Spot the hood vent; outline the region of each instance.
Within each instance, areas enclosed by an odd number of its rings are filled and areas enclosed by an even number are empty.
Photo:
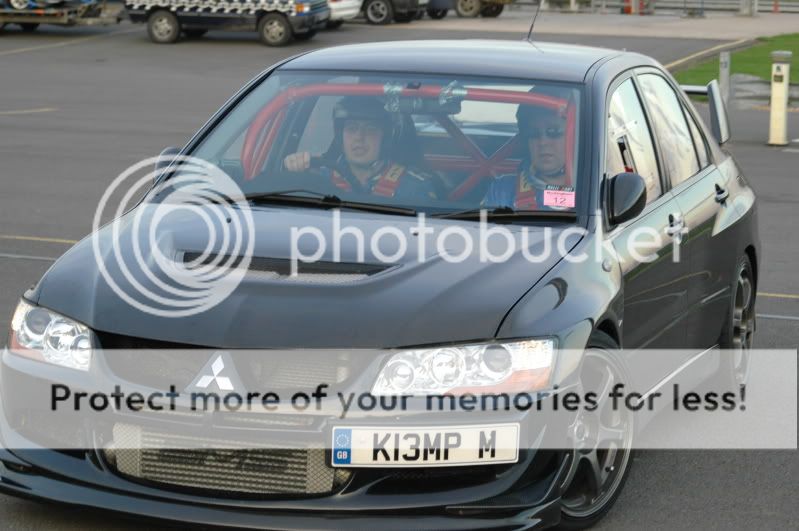
[[[351,263],[343,262],[297,262],[297,275],[291,276],[292,261],[290,259],[263,257],[253,257],[250,261],[247,274],[262,279],[301,283],[340,284],[362,280],[392,268],[395,266],[384,264]],[[210,255],[193,266],[206,266],[216,262],[227,267],[237,267],[243,262],[244,257],[232,257],[228,255]],[[202,254],[197,252],[184,252],[182,258],[183,265],[187,266],[199,260]]]

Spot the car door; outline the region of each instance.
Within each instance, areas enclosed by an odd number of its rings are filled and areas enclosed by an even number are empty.
[[[621,331],[624,348],[628,350],[628,359],[635,373],[645,375],[647,380],[640,383],[652,385],[673,369],[673,360],[649,356],[642,349],[683,348],[686,338],[684,322],[687,299],[687,260],[674,261],[675,248],[680,252],[682,213],[662,178],[661,166],[652,134],[634,79],[630,76],[611,88],[606,105],[606,143],[605,180],[621,172],[634,171],[643,177],[647,186],[647,204],[641,215],[627,223],[610,229],[608,235],[619,257],[623,278],[624,312]],[[656,243],[647,249],[635,247],[635,241],[642,242],[650,240]]]
[[[655,69],[637,71],[637,77],[648,113],[652,118],[653,130],[675,198],[684,216],[685,230],[684,243],[689,265],[689,276],[687,306],[687,345],[697,351],[716,344],[725,318],[730,286],[729,269],[718,265],[733,262],[736,246],[731,231],[720,230],[719,214],[725,207],[724,193],[727,187],[722,174],[711,161],[707,141],[689,108],[666,77]]]

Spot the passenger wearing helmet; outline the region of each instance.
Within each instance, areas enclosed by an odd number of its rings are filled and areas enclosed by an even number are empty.
[[[390,152],[398,142],[391,116],[379,99],[370,97],[346,96],[336,104],[333,111],[334,129],[334,139],[328,152],[315,161],[308,152],[293,153],[285,158],[284,165],[289,171],[296,172],[304,171],[313,165],[321,167],[322,173],[329,176],[334,186],[346,192],[358,192],[393,198],[410,202],[436,198],[435,190],[431,177],[398,161]]]
[[[527,154],[523,159],[516,174],[500,176],[492,182],[482,204],[490,208],[508,207],[521,210],[536,210],[565,209],[574,207],[575,193],[570,177],[566,171],[566,121],[565,114],[559,110],[535,106],[520,105],[516,115],[520,140],[524,141]]]

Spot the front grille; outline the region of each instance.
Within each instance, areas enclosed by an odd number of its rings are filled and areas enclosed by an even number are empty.
[[[234,350],[230,351],[238,373],[249,390],[291,391],[311,389],[324,382],[334,388],[347,382],[351,376],[361,374],[375,356],[367,353],[358,355],[354,352],[301,350]],[[183,390],[194,380],[216,351],[205,348],[99,332],[100,342],[108,368],[120,379],[154,388],[167,389],[174,384],[178,390]]]
[[[106,455],[119,473],[132,478],[213,494],[287,495],[300,496],[329,494],[339,489],[350,477],[350,471],[330,468],[325,464],[325,449],[292,448],[253,448],[251,443],[224,442],[224,449],[191,449],[205,445],[211,448],[220,446],[219,441],[149,431],[129,424],[116,424],[113,431],[115,449],[106,450]]]

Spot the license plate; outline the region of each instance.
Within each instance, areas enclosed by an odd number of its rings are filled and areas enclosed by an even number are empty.
[[[514,463],[518,461],[519,433],[519,423],[482,426],[459,426],[426,428],[335,427],[332,433],[332,466],[337,467],[406,467],[454,466],[480,464]]]

